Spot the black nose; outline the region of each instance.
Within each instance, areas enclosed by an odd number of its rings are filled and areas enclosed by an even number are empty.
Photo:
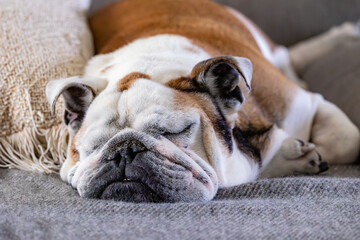
[[[111,148],[108,156],[107,161],[114,161],[116,165],[120,168],[123,173],[125,172],[126,165],[128,165],[132,163],[138,153],[146,151],[146,149],[144,145],[140,142],[136,140],[128,140]]]
[[[328,162],[321,162],[319,166],[320,172],[323,172],[329,169],[329,167],[327,163]]]

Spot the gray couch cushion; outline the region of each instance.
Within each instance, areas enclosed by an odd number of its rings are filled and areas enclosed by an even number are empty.
[[[356,0],[330,0],[270,0],[215,0],[215,2],[221,3],[233,7],[237,9],[247,16],[260,26],[273,40],[280,44],[283,44],[288,46],[321,33],[333,26],[338,25],[346,21],[357,21],[360,17],[360,1]],[[102,7],[111,2],[120,1],[118,0],[93,0],[91,5],[90,14],[92,14]]]
[[[359,128],[360,126],[360,59],[360,37],[357,41],[351,40],[342,43],[331,53],[317,60],[306,69],[302,74],[304,79],[309,85],[311,91],[322,93],[325,98],[339,106]]]
[[[356,0],[295,0],[234,0],[217,0],[217,1],[238,9],[260,26],[275,42],[288,46],[300,41],[319,34],[329,29],[331,26],[338,25],[346,21],[357,21],[360,17],[360,1]]]
[[[265,179],[220,191],[215,200],[208,203],[140,204],[80,198],[75,190],[55,176],[40,175],[14,170],[0,170],[0,239],[173,239],[320,239],[360,239],[359,219],[360,215],[360,166],[335,167],[329,172],[319,177],[302,177]],[[345,174],[348,178],[339,178]]]

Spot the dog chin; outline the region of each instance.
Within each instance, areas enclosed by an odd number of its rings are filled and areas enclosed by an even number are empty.
[[[80,196],[88,198],[108,199],[121,201],[138,202],[171,202],[208,201],[213,198],[217,190],[217,182],[214,183],[212,177],[205,173],[206,171],[199,172],[190,166],[195,165],[199,167],[195,162],[192,164],[182,164],[178,162],[188,162],[188,159],[175,162],[157,153],[151,151],[147,151],[137,155],[133,160],[132,163],[127,165],[125,169],[119,168],[119,164],[115,161],[107,162],[106,163],[100,162],[94,167],[84,171],[77,187]]]
[[[154,192],[145,184],[141,182],[132,181],[121,181],[112,183],[105,188],[101,195],[100,199],[111,200],[121,201],[142,202],[161,202],[161,198]]]

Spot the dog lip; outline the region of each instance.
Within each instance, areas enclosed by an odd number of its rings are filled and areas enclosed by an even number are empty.
[[[161,201],[158,195],[147,185],[140,181],[116,181],[109,184],[103,191],[100,196],[101,199],[118,200],[122,201],[137,202],[157,202]],[[129,198],[128,193],[133,197]]]
[[[101,195],[102,197],[100,198],[103,198],[104,194],[105,194],[109,191],[115,186],[134,187],[133,186],[139,185],[143,185],[145,188],[145,186],[142,182],[136,181],[128,181],[120,180],[122,181],[118,181],[112,182],[106,186],[104,190]]]
[[[116,181],[111,183],[107,185],[104,191],[107,191],[105,190],[113,185],[117,185],[124,184],[122,185],[130,184],[135,184],[133,185],[138,184],[144,185],[142,182],[138,181],[127,181],[123,180],[121,181]]]
[[[182,154],[178,155],[164,156],[159,152],[148,151],[137,154],[132,163],[127,165],[126,171],[121,171],[115,161],[105,162],[98,170],[94,170],[94,174],[89,174],[88,184],[82,184],[80,191],[83,197],[129,202],[170,202],[195,200],[208,199],[208,195],[213,193],[217,189],[217,185],[211,184],[213,182],[211,176],[207,171],[201,172],[202,166],[197,167],[187,164],[187,161],[181,161]],[[156,164],[162,164],[161,170],[155,166],[159,166]],[[192,197],[187,197],[188,192]],[[186,158],[191,158],[191,156],[186,156]]]

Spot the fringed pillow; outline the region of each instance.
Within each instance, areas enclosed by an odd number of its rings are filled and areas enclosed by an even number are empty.
[[[92,39],[87,24],[85,11],[89,4],[89,0],[0,0],[0,149],[0,167],[14,167],[19,169],[49,173],[57,171],[65,157],[67,146],[67,132],[61,124],[61,108],[58,109],[57,117],[52,116],[45,95],[45,86],[50,80],[82,74],[84,66],[93,53]]]

